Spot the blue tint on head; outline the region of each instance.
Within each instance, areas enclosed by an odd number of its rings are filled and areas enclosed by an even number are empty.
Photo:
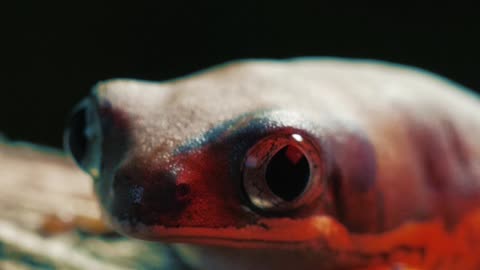
[[[189,140],[184,144],[178,147],[174,151],[175,155],[189,152],[194,151],[209,144],[220,141],[223,139],[227,139],[227,137],[231,137],[243,131],[248,132],[254,132],[261,133],[267,129],[267,126],[262,123],[257,117],[265,111],[258,112],[247,113],[233,119],[225,121],[214,127],[209,130],[200,136]],[[236,144],[233,148],[237,148]]]

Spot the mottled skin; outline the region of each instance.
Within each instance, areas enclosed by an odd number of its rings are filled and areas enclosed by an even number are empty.
[[[141,239],[186,243],[177,247],[192,265],[204,269],[480,269],[480,130],[480,103],[478,98],[449,81],[416,69],[379,62],[330,59],[297,59],[289,61],[250,61],[236,62],[180,79],[158,83],[128,80],[112,80],[99,83],[88,100],[88,110],[92,116],[88,124],[94,132],[82,165],[95,179],[95,189],[107,217],[118,231]],[[280,133],[298,133],[313,142],[322,154],[327,191],[310,203],[294,210],[278,214],[265,213],[252,207],[242,188],[242,167],[248,149],[265,136]]]

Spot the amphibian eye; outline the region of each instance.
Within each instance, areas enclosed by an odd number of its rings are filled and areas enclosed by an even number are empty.
[[[100,157],[100,141],[101,139],[100,124],[99,120],[94,108],[89,100],[85,99],[77,105],[70,117],[64,136],[64,147],[73,157],[76,163],[85,171],[93,175],[98,174],[98,169]]]
[[[325,183],[323,175],[324,169],[320,151],[307,137],[298,133],[290,133],[292,132],[271,135],[259,141],[248,151],[243,163],[243,183],[244,189],[251,203],[260,210],[273,212],[286,211],[298,208],[317,198],[322,191]]]
[[[73,112],[69,121],[68,131],[68,135],[65,135],[65,147],[72,155],[74,159],[78,164],[82,164],[82,162],[86,154],[88,146],[88,139],[85,133],[86,128],[87,124],[87,109],[85,105],[81,107],[77,108],[77,110]]]

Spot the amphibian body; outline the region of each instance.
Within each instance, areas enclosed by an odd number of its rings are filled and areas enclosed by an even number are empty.
[[[480,269],[480,103],[478,98],[454,83],[417,69],[379,62],[330,59],[297,59],[286,61],[245,61],[231,63],[180,79],[158,83],[119,79],[99,83],[74,111],[66,136],[66,144],[79,165],[93,177],[97,196],[109,221],[119,232],[136,238],[182,244],[177,246],[180,253],[189,258],[188,263],[202,269]]]

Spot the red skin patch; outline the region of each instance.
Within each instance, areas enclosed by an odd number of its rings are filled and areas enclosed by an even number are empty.
[[[192,154],[179,155],[169,162],[160,166],[148,164],[148,158],[140,162],[131,162],[137,166],[126,166],[117,172],[113,185],[115,197],[111,211],[113,216],[120,221],[125,218],[135,223],[150,225],[161,225],[167,227],[187,226],[192,227],[237,227],[254,223],[258,216],[251,212],[245,211],[242,207],[240,183],[232,181],[229,170],[231,166],[224,157],[222,149],[208,147]],[[141,198],[133,198],[132,189],[143,190]]]

